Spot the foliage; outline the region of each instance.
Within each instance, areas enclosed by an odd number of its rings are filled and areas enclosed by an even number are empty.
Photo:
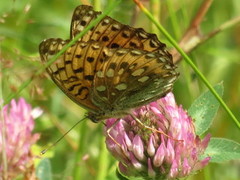
[[[43,149],[52,143],[84,116],[85,111],[68,99],[44,73],[38,76],[33,76],[36,71],[42,67],[38,52],[38,45],[44,39],[54,37],[69,38],[69,30],[73,9],[79,5],[79,1],[66,1],[48,0],[34,1],[23,0],[19,1],[0,1],[0,8],[0,48],[1,70],[0,75],[2,84],[1,91],[4,99],[17,91],[21,84],[33,77],[31,84],[18,95],[25,97],[32,105],[41,107],[45,112],[36,122],[36,132],[41,133],[41,138],[36,149]],[[102,131],[103,123],[95,124],[87,120],[82,122],[75,128],[59,143],[45,154],[43,158],[51,155],[48,160],[39,163],[38,171],[47,167],[52,174],[52,179],[66,179],[70,177],[74,179],[117,179],[116,172],[116,163],[106,150]],[[196,48],[189,54],[201,71],[213,85],[223,81],[224,89],[223,99],[239,119],[240,80],[239,71],[240,65],[239,61],[240,37],[239,26],[234,26],[205,42]],[[200,135],[207,130],[215,137],[222,137],[234,140],[212,139],[208,153],[214,154],[213,162],[239,158],[239,153],[231,154],[230,149],[235,147],[239,149],[239,144],[233,141],[239,142],[239,130],[220,105],[219,110],[212,123],[212,117],[207,126],[196,130]],[[185,0],[181,1],[168,0],[160,2],[157,12],[161,23],[176,40],[180,40],[200,5],[200,1],[191,1]],[[178,70],[181,75],[174,88],[174,93],[178,103],[183,105],[183,109],[188,109],[195,99],[207,90],[207,89],[192,70],[185,62],[180,61]],[[201,33],[208,33],[222,24],[239,15],[240,9],[238,0],[213,2],[201,25]],[[126,24],[143,28],[149,32],[152,26],[151,22],[146,18],[142,12],[136,11],[136,5],[133,1],[123,0],[112,12],[110,16]],[[228,161],[221,164],[212,164],[200,173],[193,176],[189,179],[226,179],[239,180],[238,167],[240,162]],[[109,0],[95,1],[95,7],[103,11]],[[160,33],[155,30],[162,42],[170,45]],[[225,149],[226,153],[216,153]],[[82,0],[82,3],[91,1]],[[189,114],[193,113],[190,107]],[[34,153],[39,154],[40,150]],[[231,169],[231,174],[227,171]],[[148,3],[144,2],[147,7]],[[223,158],[219,159],[222,154]]]

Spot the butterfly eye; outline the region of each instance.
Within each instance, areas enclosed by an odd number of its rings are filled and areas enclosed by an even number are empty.
[[[131,109],[146,104],[163,96],[170,91],[178,75],[172,62],[171,56],[165,49],[165,44],[161,43],[154,34],[147,33],[141,28],[134,28],[123,24],[107,16],[103,19],[93,28],[60,56],[57,61],[48,67],[47,71],[53,80],[63,92],[75,102],[90,111],[89,116],[94,122],[110,117],[125,115]],[[71,30],[71,36],[70,40],[54,39],[52,38],[44,41],[40,44],[39,51],[43,62],[49,61],[51,57],[60,51],[63,47],[101,13],[94,11],[91,6],[81,5],[76,8],[72,17]]]

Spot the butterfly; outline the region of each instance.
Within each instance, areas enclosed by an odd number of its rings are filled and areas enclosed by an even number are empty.
[[[176,67],[172,61],[172,56],[165,50],[165,45],[158,40],[155,34],[148,33],[141,28],[134,28],[120,23],[110,17],[106,16],[86,34],[70,47],[52,64],[46,69],[51,78],[66,95],[76,103],[89,111],[87,117],[94,122],[98,122],[111,117],[120,117],[128,114],[134,108],[141,106],[165,96],[168,92],[172,90],[173,84],[176,80],[179,74],[175,71]],[[95,12],[91,6],[84,5],[80,5],[74,11],[71,24],[70,36],[70,40],[63,40],[59,38],[51,38],[43,41],[39,46],[39,51],[42,61],[46,63],[67,44],[93,20],[102,12]]]

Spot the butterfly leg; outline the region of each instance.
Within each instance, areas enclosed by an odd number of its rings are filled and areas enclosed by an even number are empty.
[[[114,140],[114,144],[115,142],[119,147],[120,149],[121,147],[121,146],[114,138],[114,136],[113,138],[111,134],[110,133],[112,129],[113,131],[113,127],[118,123],[119,123],[120,119],[118,119],[107,129],[106,133],[107,131],[107,137],[108,135],[113,142]]]
[[[165,132],[157,130],[158,129],[152,128],[142,123],[140,119],[138,119],[135,115],[131,114],[130,114],[135,121],[139,123],[139,124],[145,128],[158,133],[162,134],[168,138],[176,141],[181,141],[183,140],[179,140],[172,137],[166,134]]]
[[[107,132],[106,130],[107,136],[114,142],[106,142],[109,143],[113,143],[113,146],[109,145],[111,146],[108,145],[108,147],[110,147],[114,149],[116,149],[114,150],[118,153],[116,154],[121,154],[122,158],[123,158],[127,161],[125,162],[122,161],[121,163],[125,164],[126,166],[128,165],[124,163],[127,163],[130,157],[129,158],[128,150],[125,149],[123,144],[121,144],[123,145],[119,144],[123,142],[117,142],[117,140],[111,135],[111,131],[115,131],[117,130],[113,129],[117,124],[118,122],[119,124],[121,119],[119,117],[109,128],[108,126]],[[123,135],[118,135],[121,136]]]

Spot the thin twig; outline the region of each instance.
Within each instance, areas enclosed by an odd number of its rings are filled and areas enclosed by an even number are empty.
[[[134,8],[133,13],[131,17],[130,24],[132,26],[134,26],[136,22],[136,19],[139,13],[139,9],[136,7],[138,6],[134,6]]]
[[[194,48],[190,48],[192,47],[192,43],[195,42],[195,44],[197,44],[201,36],[199,30],[200,25],[207,12],[213,1],[214,0],[205,0],[200,7],[198,11],[193,19],[190,24],[189,28],[187,29],[179,43],[179,46],[186,52],[190,52],[189,48],[190,49],[192,50]],[[181,57],[177,50],[175,49],[171,52],[173,56],[173,62],[176,63],[179,61],[180,61]]]
[[[205,35],[199,35],[201,34],[195,35],[193,35],[190,39],[189,37],[188,42],[186,40],[185,44],[181,44],[183,45],[179,47],[182,47],[186,53],[188,53],[192,51],[199,46],[208,40],[213,38],[215,36],[229,28],[240,23],[240,16],[238,16],[224,23],[217,28],[212,31],[209,33]],[[176,51],[178,50],[174,49],[171,52],[171,53],[173,56],[173,60],[175,64],[179,62],[181,59],[181,55]]]

